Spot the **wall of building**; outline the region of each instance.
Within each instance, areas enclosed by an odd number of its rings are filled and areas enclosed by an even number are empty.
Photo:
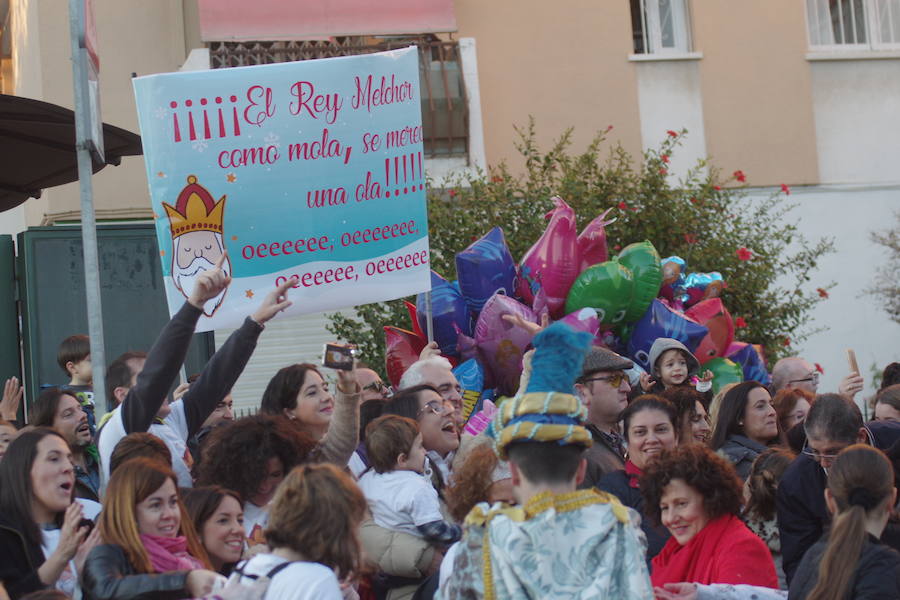
[[[833,282],[837,284],[829,293],[829,298],[817,305],[811,315],[808,330],[823,329],[801,344],[794,344],[794,350],[812,363],[819,363],[825,370],[819,389],[828,392],[837,391],[839,382],[848,372],[846,349],[851,348],[856,352],[862,375],[868,380],[863,396],[874,395],[871,376],[876,369],[880,372],[888,363],[900,360],[900,325],[890,321],[875,299],[862,292],[876,280],[876,268],[886,260],[886,249],[870,240],[870,233],[897,226],[896,214],[900,203],[900,185],[886,186],[816,186],[808,188],[793,188],[791,199],[799,205],[786,217],[797,223],[799,232],[811,241],[824,237],[833,237],[836,251],[822,259],[807,288],[813,290]],[[797,283],[792,281],[781,281],[777,284],[786,289],[793,289]],[[769,190],[762,190],[757,194],[767,194]]]
[[[545,149],[567,128],[574,127],[573,148],[583,150],[594,135],[612,125],[611,139],[621,142],[630,153],[637,154],[641,152],[641,136],[635,71],[627,59],[632,47],[629,3],[576,0],[563,5],[532,0],[456,0],[455,5],[460,37],[474,37],[478,45],[478,60],[487,162],[490,166],[506,160],[517,171],[524,165],[513,145],[517,138],[513,127],[526,125],[530,116],[535,116],[539,142]]]
[[[900,57],[883,59],[829,60],[811,60],[813,100],[818,146],[818,162],[822,183],[876,183],[900,181],[900,172],[897,168],[897,158],[900,152]]]

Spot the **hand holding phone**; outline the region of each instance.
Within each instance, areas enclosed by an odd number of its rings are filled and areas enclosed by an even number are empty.
[[[328,368],[348,371],[353,370],[354,364],[354,359],[358,351],[355,345],[349,344],[343,345],[335,343],[327,343],[324,347],[322,365]]]

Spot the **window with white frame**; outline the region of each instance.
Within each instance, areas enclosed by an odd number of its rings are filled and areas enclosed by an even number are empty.
[[[806,0],[810,47],[818,49],[900,49],[900,0]]]
[[[687,0],[630,0],[633,34],[634,54],[681,54],[690,52],[689,15]]]

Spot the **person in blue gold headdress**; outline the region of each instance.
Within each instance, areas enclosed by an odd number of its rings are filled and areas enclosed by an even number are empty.
[[[586,415],[573,387],[590,346],[590,334],[576,332],[563,323],[555,323],[535,336],[530,378],[524,391],[502,403],[489,428],[498,456],[509,461],[517,507],[477,505],[466,518],[463,537],[453,565],[452,573],[435,597],[446,600],[469,599],[607,598],[653,600],[653,595],[645,559],[645,543],[633,513],[612,496],[593,489],[575,490],[585,471],[584,451],[593,441],[583,424]]]

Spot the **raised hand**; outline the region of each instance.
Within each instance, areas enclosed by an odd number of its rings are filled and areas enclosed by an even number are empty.
[[[207,270],[200,273],[194,283],[194,287],[188,300],[189,303],[202,310],[207,301],[214,298],[226,288],[231,283],[231,276],[225,274],[222,268],[227,258],[227,251],[220,256],[213,269]]]
[[[501,317],[504,321],[514,326],[516,326],[528,332],[533,336],[539,333],[548,326],[550,321],[549,316],[546,312],[541,315],[541,322],[538,324],[526,320],[518,314],[503,314]]]
[[[292,303],[287,297],[289,289],[296,284],[296,280],[292,278],[288,278],[274,289],[274,290],[267,294],[259,308],[250,316],[255,322],[261,325],[268,321],[280,312],[290,307]]]
[[[654,379],[647,373],[644,372],[640,374],[640,386],[644,392],[649,392],[656,383]]]
[[[76,554],[82,543],[88,535],[88,527],[80,525],[83,515],[83,508],[81,504],[77,502],[72,502],[66,510],[65,513],[59,541],[56,551],[66,561],[71,560]]]
[[[441,356],[441,351],[436,341],[431,341],[426,345],[420,353],[419,360],[424,360],[436,356]]]
[[[853,372],[843,378],[839,385],[838,393],[846,396],[851,399],[864,388],[865,382],[864,378],[857,373]]]
[[[16,377],[10,377],[5,384],[2,399],[0,402],[0,418],[9,421],[16,420],[23,393],[23,389]]]

